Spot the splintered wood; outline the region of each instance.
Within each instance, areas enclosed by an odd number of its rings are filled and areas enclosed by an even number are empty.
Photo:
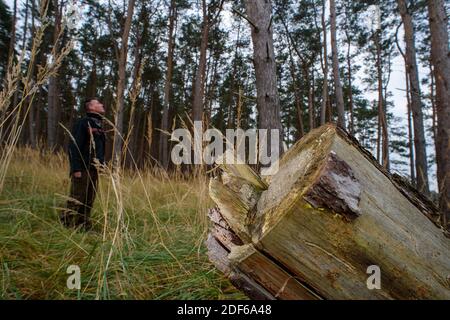
[[[212,224],[207,242],[208,256],[215,266],[228,277],[235,286],[255,299],[450,299],[450,242],[440,226],[438,211],[430,201],[419,194],[404,181],[387,173],[356,141],[334,125],[327,125],[314,130],[304,137],[286,153],[280,161],[278,172],[267,182],[246,165],[220,164],[222,175],[210,181],[210,194],[217,206],[209,214]]]

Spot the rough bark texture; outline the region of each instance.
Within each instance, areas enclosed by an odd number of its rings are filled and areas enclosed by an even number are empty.
[[[378,93],[378,144],[377,159],[380,160],[380,144],[382,139],[382,158],[381,162],[384,168],[389,169],[390,165],[389,156],[389,140],[387,123],[383,91],[383,73],[382,68],[381,45],[381,29],[379,29],[375,32],[374,39],[376,47],[377,63],[376,61],[377,69]]]
[[[351,52],[352,42],[352,36],[350,35],[351,29],[351,24],[349,20],[350,13],[349,11],[349,7],[345,5],[345,22],[346,26],[344,31],[346,36],[347,46],[346,60],[347,64],[348,78],[348,96],[349,118],[349,131],[353,136],[354,130],[354,115],[353,108],[354,104],[353,97],[353,81],[352,58]]]
[[[219,208],[211,211],[210,217],[213,222],[208,242],[215,241],[215,247],[208,245],[210,260],[228,276],[232,274],[246,280],[235,284],[238,288],[242,285],[255,296],[255,292],[265,298],[288,299],[450,299],[450,241],[442,231],[437,208],[400,177],[391,175],[365,150],[349,135],[335,125],[325,125],[306,135],[281,158],[279,171],[264,182],[246,165],[226,165],[221,179],[213,180],[210,186],[211,195]],[[368,267],[376,264],[381,270],[381,290],[368,290]]]
[[[339,64],[339,60],[337,44],[336,27],[336,9],[335,0],[330,0],[330,15],[331,29],[330,27],[331,35],[331,42],[333,61],[333,72],[334,82],[335,88],[336,102],[338,117],[338,124],[341,128],[345,128],[344,100],[342,86],[340,78]]]
[[[49,148],[53,150],[56,146],[57,138],[57,129],[59,118],[59,97],[60,91],[59,89],[58,76],[56,75],[49,78],[48,95],[48,107],[47,130],[47,143]],[[59,0],[53,0],[55,15],[55,22],[53,38],[53,54],[57,54],[59,50],[60,46],[60,38],[59,40],[60,33],[62,14],[62,6]]]
[[[397,0],[398,6],[402,19],[404,25],[406,50],[405,55],[406,69],[408,74],[410,94],[414,133],[415,159],[415,164],[417,175],[417,187],[419,191],[428,194],[429,190],[427,163],[427,158],[425,137],[424,130],[423,117],[420,86],[416,55],[414,26],[405,0]]]
[[[223,6],[224,0],[216,1],[218,2],[208,4],[206,0],[202,0],[202,13],[203,17],[201,37],[199,61],[194,81],[193,90],[192,119],[194,121],[203,121],[204,105],[205,101],[206,66],[207,68],[207,53],[209,37],[209,33],[213,26],[218,22]]]
[[[192,121],[203,121],[204,96],[207,56],[208,40],[210,25],[206,0],[203,0],[202,3],[203,19],[203,23],[201,36],[200,53],[199,61],[195,78],[194,86],[193,91],[193,104]]]
[[[280,110],[280,105],[277,87],[276,66],[273,41],[272,18],[272,6],[270,0],[248,0],[246,3],[246,10],[249,20],[253,23],[251,32],[253,47],[253,60],[256,78],[258,118],[259,129],[278,129],[280,138],[280,155],[282,151],[282,132]]]
[[[322,43],[323,51],[323,58],[322,67],[324,76],[322,92],[322,103],[321,108],[320,125],[324,125],[326,121],[326,112],[328,100],[328,61],[327,38],[327,31],[325,15],[325,0],[322,0],[322,15],[321,20],[323,36],[323,45]],[[311,130],[314,128],[313,126],[309,129]]]
[[[443,0],[428,1],[428,3],[431,37],[431,55],[436,86],[436,102],[437,124],[437,146],[436,150],[437,156],[437,173],[440,196],[440,208],[442,212],[442,218],[447,229],[450,231],[450,60],[448,28],[448,18],[446,14]]]
[[[16,33],[17,11],[17,0],[14,0],[13,5],[13,15],[11,27],[11,36],[9,45],[8,56],[10,60],[13,59],[15,56]],[[10,61],[8,62],[11,63]]]
[[[131,26],[133,11],[134,13],[135,0],[128,0],[127,14],[123,31],[118,59],[118,73],[117,96],[117,102],[115,110],[115,123],[114,146],[114,161],[116,166],[120,165],[122,156],[123,136],[124,107],[124,98],[126,83],[126,71],[128,47],[128,43]]]
[[[170,99],[172,83],[173,63],[174,52],[175,42],[174,36],[176,15],[176,7],[175,0],[171,0],[170,4],[169,13],[169,36],[168,41],[167,64],[166,77],[165,81],[164,94],[164,107],[162,116],[161,127],[162,131],[160,135],[160,149],[159,153],[160,157],[160,161],[163,167],[167,170],[169,163],[168,137],[165,133],[169,131],[169,121]]]

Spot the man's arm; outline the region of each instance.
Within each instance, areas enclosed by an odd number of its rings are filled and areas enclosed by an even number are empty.
[[[84,163],[84,160],[82,156],[82,151],[87,140],[87,127],[85,121],[79,120],[75,125],[70,138],[69,149],[69,156],[71,171],[71,173],[77,173],[74,175],[78,177],[81,175],[77,172],[83,171],[86,166]]]

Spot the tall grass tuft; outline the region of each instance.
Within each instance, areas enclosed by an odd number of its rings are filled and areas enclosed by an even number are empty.
[[[100,176],[98,195],[93,211],[94,230],[86,233],[64,228],[58,221],[58,212],[65,204],[69,185],[68,168],[65,155],[34,151],[30,148],[16,149],[5,179],[5,187],[0,197],[0,299],[232,299],[244,298],[208,261],[203,244],[207,230],[206,209],[212,205],[207,193],[205,175],[190,180],[180,176],[171,176],[157,168],[139,172],[126,170],[115,176],[107,170]],[[67,289],[67,268],[71,265],[79,265],[81,272],[81,290]]]

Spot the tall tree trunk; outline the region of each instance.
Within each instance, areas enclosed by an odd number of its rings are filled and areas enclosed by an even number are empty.
[[[13,16],[11,28],[11,36],[9,46],[8,54],[9,64],[11,64],[14,59],[15,52],[16,34],[17,11],[17,0],[14,0],[13,9]]]
[[[8,53],[9,61],[7,61],[8,65],[13,62],[13,56],[16,39],[17,10],[17,4],[14,0],[14,14],[13,19],[11,23],[14,31],[11,36],[11,40],[9,44],[9,51]],[[21,117],[21,110],[15,110],[17,111],[10,111],[18,114],[15,116],[13,116],[6,119],[5,123],[0,130],[0,141],[3,142],[6,138],[13,122],[13,120],[16,116]],[[12,103],[10,106],[12,110],[18,105],[19,101],[19,92],[21,87],[20,80],[16,85],[13,96]],[[28,0],[26,1],[25,8],[25,18],[23,30],[23,39],[22,52],[25,47],[25,40],[27,32],[26,33],[28,22]],[[5,120],[4,117],[6,117],[7,109],[2,111],[0,119],[1,123]],[[4,131],[6,127],[6,133]]]
[[[160,149],[159,153],[161,166],[166,169],[168,168],[169,160],[168,137],[165,133],[169,128],[170,95],[171,95],[173,66],[173,62],[175,42],[175,27],[177,12],[175,0],[171,0],[170,4],[169,13],[169,30],[167,60],[167,66],[165,83],[164,90],[164,104],[161,125],[161,129],[160,140],[159,145]]]
[[[35,103],[30,103],[28,107],[29,109],[28,121],[29,129],[29,141],[31,148],[36,149],[37,147],[36,131],[35,114]],[[31,11],[32,17],[31,21],[32,20],[30,33],[34,39],[35,31],[35,0],[31,0],[32,2],[32,7]],[[32,70],[31,74],[36,74],[33,76],[37,77],[37,75],[35,71],[36,59],[33,60]]]
[[[116,167],[120,166],[122,157],[123,135],[124,109],[124,94],[126,83],[126,70],[128,47],[128,43],[135,3],[135,0],[129,0],[128,5],[127,14],[124,26],[118,60],[118,75],[119,77],[117,87],[117,103],[115,113],[115,126],[114,143],[113,160]]]
[[[222,11],[224,0],[221,0],[212,4],[208,5],[206,0],[202,0],[202,8],[203,20],[201,36],[200,51],[199,63],[197,69],[194,82],[193,91],[192,120],[195,121],[203,121],[204,102],[205,94],[206,71],[208,42],[209,38],[209,33],[213,26],[218,22],[221,10]]]
[[[218,70],[219,58],[213,56],[212,58],[213,62],[212,63],[212,67],[211,76],[209,76],[209,83],[207,86],[207,91],[205,102],[205,106],[207,106],[206,111],[205,127],[208,128],[209,126],[212,113],[212,106],[214,99],[214,89],[216,88],[217,80],[217,74]]]
[[[208,41],[210,26],[207,7],[206,0],[202,0],[203,23],[201,35],[200,54],[199,62],[196,73],[193,91],[193,109],[192,115],[193,121],[202,121],[203,119],[204,97],[206,70]]]
[[[431,54],[434,70],[436,86],[437,135],[437,173],[440,196],[440,207],[445,228],[450,232],[450,61],[448,27],[448,18],[446,14],[443,0],[428,1],[428,6],[431,36]]]
[[[352,135],[354,134],[354,115],[353,108],[354,110],[353,91],[353,85],[351,61],[351,52],[350,54],[351,47],[351,43],[349,39],[348,30],[347,33],[348,44],[347,53],[347,58],[348,80],[348,87],[349,93],[348,91],[349,105],[350,120],[349,123],[349,130]]]
[[[304,137],[303,115],[301,99],[300,92],[297,85],[297,81],[296,72],[291,50],[289,45],[290,68],[290,73],[293,85],[294,95],[296,110],[298,126],[298,134],[297,139]]]
[[[343,96],[342,86],[340,78],[338,48],[337,50],[336,21],[336,9],[335,0],[330,0],[330,4],[331,40],[333,68],[333,74],[334,80],[336,101],[338,117],[338,126],[345,129],[344,99]]]
[[[240,19],[238,23],[237,35],[236,39],[234,56],[232,74],[231,73],[230,86],[229,93],[227,101],[228,106],[227,115],[227,121],[226,128],[232,129],[235,124],[235,117],[233,117],[233,105],[235,104],[235,100],[234,97],[236,96],[235,91],[236,90],[235,85],[235,81],[237,74],[236,75],[238,65],[237,61],[239,49],[239,45],[241,28]]]
[[[315,112],[314,108],[315,104],[315,89],[314,91],[315,85],[315,80],[314,71],[313,67],[310,74],[309,71],[309,67],[307,64],[304,70],[304,76],[308,85],[308,109],[309,127],[309,131],[313,130],[315,126]]]
[[[125,152],[124,161],[127,168],[135,168],[135,149],[133,149],[134,144],[138,134],[138,129],[136,126],[138,114],[138,110],[136,110],[136,101],[134,101],[131,106],[129,115],[126,140],[127,144],[125,148]],[[131,87],[131,91],[130,95],[135,99],[137,99],[139,94],[140,89],[141,73],[140,75],[142,60],[142,54],[141,50],[142,40],[142,32],[137,37],[137,41],[135,49],[134,59],[133,76],[133,81]]]
[[[352,40],[350,34],[351,30],[350,29],[349,15],[351,14],[348,10],[347,5],[345,11],[346,27],[345,32],[347,43],[347,54],[346,58],[347,62],[348,80],[348,93],[349,115],[349,128],[350,134],[354,135],[354,114],[353,110],[354,106],[353,95],[353,82],[352,63],[351,48]]]
[[[300,139],[305,134],[303,121],[302,98],[300,92],[297,86],[297,80],[295,64],[293,59],[292,50],[294,50],[299,58],[301,62],[303,73],[305,76],[306,85],[304,87],[308,88],[308,90],[312,87],[309,82],[308,69],[308,64],[298,50],[296,45],[289,31],[289,27],[283,18],[281,16],[281,20],[286,32],[287,38],[289,56],[290,64],[290,72],[293,85],[294,93],[295,104],[297,113],[298,131],[298,135],[297,139]],[[309,95],[310,91],[308,91],[308,101],[309,103]]]
[[[432,131],[435,150],[435,154],[437,154],[437,113],[435,99],[435,84],[433,67],[431,59],[430,59],[429,63],[430,69],[430,99],[432,110]]]
[[[388,135],[387,122],[384,105],[383,86],[383,81],[381,49],[381,29],[378,29],[375,34],[376,56],[377,73],[378,89],[378,126],[379,124],[378,133],[378,144],[380,144],[382,138],[381,150],[382,148],[382,163],[383,167],[389,170],[389,142]],[[380,158],[379,147],[378,148],[378,159]]]
[[[405,41],[406,47],[405,60],[406,68],[408,75],[411,99],[411,106],[414,128],[415,163],[417,175],[417,187],[420,192],[427,194],[430,192],[429,191],[426,145],[423,118],[420,86],[416,55],[414,28],[411,15],[409,11],[405,0],[397,0],[398,7],[402,18],[405,32]]]
[[[323,68],[323,72],[324,76],[322,92],[322,102],[320,120],[321,125],[325,124],[326,120],[326,112],[328,101],[328,61],[327,38],[327,31],[325,15],[325,0],[322,0],[322,19],[321,17],[323,36],[323,64],[322,62]],[[310,130],[314,129],[312,127]]]
[[[409,76],[405,66],[406,87],[407,107],[408,130],[408,141],[410,161],[410,173],[411,181],[412,185],[416,187],[415,162],[414,149],[413,141],[414,143],[413,128],[412,118],[411,111],[411,96],[409,82]]]
[[[253,60],[256,78],[258,117],[259,129],[268,129],[268,141],[271,141],[270,129],[278,129],[279,139],[279,153],[281,156],[282,150],[282,129],[281,122],[280,105],[277,87],[276,65],[273,42],[272,17],[272,6],[270,0],[248,0],[246,3],[246,9],[248,17],[252,24],[251,32],[253,47]],[[268,154],[272,154],[269,143],[268,150]]]
[[[48,95],[48,104],[47,127],[47,146],[52,150],[56,149],[57,139],[58,111],[59,107],[59,77],[56,75],[49,78]],[[59,50],[60,45],[60,41],[59,36],[61,28],[61,15],[62,5],[61,1],[53,0],[54,11],[55,17],[55,21],[53,37],[53,52],[56,54]]]

